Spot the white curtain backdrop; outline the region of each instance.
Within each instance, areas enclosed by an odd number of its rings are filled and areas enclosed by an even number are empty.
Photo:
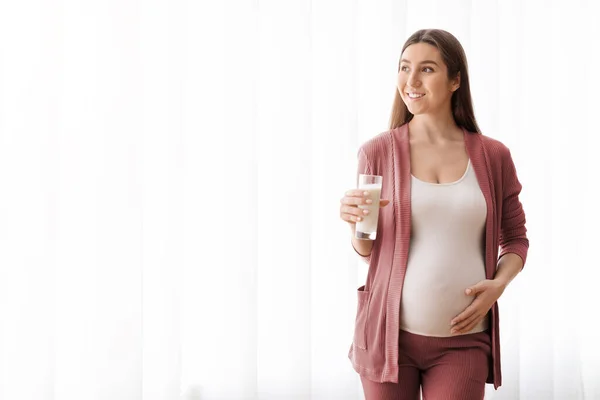
[[[419,28],[438,28],[450,31],[461,41],[467,54],[475,113],[484,134],[502,140],[511,150],[523,188],[521,199],[526,212],[530,249],[527,265],[500,298],[503,385],[496,391],[488,384],[485,399],[600,400],[599,284],[598,250],[600,215],[595,194],[600,170],[598,117],[600,108],[600,8],[597,1],[470,1],[274,0],[18,1],[0,1],[0,400],[172,400],[290,400],[364,399],[359,379],[347,359],[356,311],[355,289],[365,283],[367,267],[352,250],[348,225],[339,218],[339,199],[355,185],[358,145],[388,129],[399,56],[404,41]]]

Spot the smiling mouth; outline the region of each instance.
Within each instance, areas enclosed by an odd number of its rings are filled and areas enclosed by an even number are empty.
[[[425,94],[421,94],[417,96],[412,96],[408,93],[407,92],[407,97],[412,100],[416,100],[421,98],[425,96]]]

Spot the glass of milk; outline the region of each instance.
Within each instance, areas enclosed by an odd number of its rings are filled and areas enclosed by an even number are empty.
[[[359,174],[357,187],[363,191],[367,191],[371,194],[367,197],[374,201],[370,204],[362,204],[358,205],[358,208],[363,209],[368,209],[369,213],[366,215],[362,214],[362,220],[356,222],[355,237],[361,239],[375,240],[376,238],[378,220],[381,190],[383,177],[376,175],[371,175]]]

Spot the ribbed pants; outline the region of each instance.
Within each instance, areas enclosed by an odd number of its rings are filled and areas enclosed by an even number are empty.
[[[361,376],[362,385],[364,390],[365,400],[420,400],[420,388],[423,395],[423,400],[480,400],[484,398],[485,385],[491,363],[491,339],[489,331],[480,332],[449,337],[437,337],[423,336],[400,330],[399,343],[399,368],[398,383],[387,382],[381,383],[372,381]]]

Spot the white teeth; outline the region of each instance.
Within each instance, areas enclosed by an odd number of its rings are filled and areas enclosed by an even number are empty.
[[[424,94],[414,94],[410,93],[408,94],[410,98],[418,98],[424,96]]]

